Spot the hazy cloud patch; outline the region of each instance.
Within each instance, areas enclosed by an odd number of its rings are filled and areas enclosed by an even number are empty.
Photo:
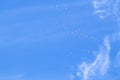
[[[25,80],[23,78],[24,76],[20,74],[16,75],[12,75],[8,76],[0,76],[0,80]]]
[[[96,14],[102,19],[111,15],[111,17],[116,18],[117,22],[119,20],[120,12],[119,11],[120,7],[119,9],[120,5],[118,4],[120,4],[120,0],[93,0],[93,5],[95,13]]]
[[[116,67],[120,67],[120,50],[117,54],[115,62]]]

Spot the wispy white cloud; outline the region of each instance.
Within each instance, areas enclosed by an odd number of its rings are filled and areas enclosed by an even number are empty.
[[[105,17],[110,15],[111,13],[110,14],[111,8],[111,1],[109,0],[93,0],[93,6],[95,10],[95,14],[98,14],[101,19],[105,18]]]
[[[79,65],[78,66],[78,70],[76,74],[80,79],[87,80],[91,80],[92,77],[92,79],[99,76],[103,76],[106,75],[106,74],[110,67],[109,65],[111,64],[109,63],[114,64],[110,62],[110,52],[111,48],[110,44],[117,41],[118,40],[120,40],[120,32],[119,30],[117,31],[111,35],[105,37],[104,40],[103,44],[101,45],[99,50],[96,56],[95,60],[90,63],[88,63],[84,61]],[[95,11],[96,15],[97,13],[100,18],[101,19],[102,19],[110,15],[112,15],[112,17],[114,17],[118,23],[119,25],[120,19],[120,15],[119,6],[120,0],[93,0],[93,4]],[[116,56],[116,64],[119,65],[120,65],[120,51]]]
[[[84,80],[89,80],[90,77],[98,75],[102,75],[101,76],[105,74],[107,71],[109,67],[110,60],[109,59],[109,52],[110,50],[109,37],[105,37],[104,42],[104,44],[100,47],[100,51],[99,51],[97,56],[96,57],[96,58],[93,62],[89,64],[90,63],[83,62],[78,66],[79,68],[78,69],[77,76],[78,76]]]

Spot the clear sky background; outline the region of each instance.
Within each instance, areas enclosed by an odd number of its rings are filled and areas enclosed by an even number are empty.
[[[110,15],[103,14],[99,14],[100,10],[97,11],[98,7],[96,9],[94,2],[100,0],[42,0],[0,0],[0,80],[97,80],[112,80],[120,80],[120,53],[119,49],[120,47],[119,36],[118,31],[119,33],[119,23],[115,20],[119,17],[118,13],[115,15],[108,9],[112,7],[101,7],[102,4],[96,4],[101,8],[106,10],[106,13],[110,13]],[[110,2],[109,6],[112,6]],[[106,39],[106,36],[110,36]],[[109,51],[109,46],[111,48]],[[106,69],[101,69],[104,67]]]

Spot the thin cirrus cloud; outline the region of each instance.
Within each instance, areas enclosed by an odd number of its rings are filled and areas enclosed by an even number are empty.
[[[12,16],[16,14],[19,14],[25,12],[23,13],[28,13],[38,11],[45,11],[54,10],[63,9],[67,9],[73,7],[78,7],[76,6],[80,7],[78,6],[83,6],[89,3],[83,2],[82,3],[79,1],[74,1],[76,2],[71,2],[59,4],[49,5],[33,5],[27,6],[23,6],[16,8],[12,9],[14,8],[2,11],[0,11],[1,13],[0,12],[0,17],[7,16]]]
[[[37,39],[38,40],[40,40],[47,37],[52,36],[64,35],[64,33],[52,33],[56,30],[54,29],[50,29],[53,28],[48,26],[60,26],[65,23],[62,22],[65,21],[65,18],[63,18],[63,21],[57,20],[56,15],[51,18],[51,17],[46,17],[47,16],[46,14],[42,14],[47,11],[47,13],[49,16],[49,12],[50,14],[50,16],[53,15],[54,13],[54,11],[56,11],[55,13],[60,10],[64,11],[63,9],[67,10],[69,8],[73,10],[76,6],[77,7],[83,6],[87,4],[86,1],[73,1],[75,2],[70,2],[58,4],[46,5],[38,5],[22,6],[14,8],[8,8],[7,10],[1,11],[0,10],[1,29],[0,27],[1,34],[0,32],[1,37],[0,44],[4,44],[3,45],[7,43],[7,44],[18,43],[23,41],[27,41],[27,42],[31,40],[33,41]],[[35,29],[35,27],[36,27],[38,27],[35,32],[35,30],[32,30]],[[59,15],[61,13],[58,13],[58,17]],[[39,30],[41,31],[38,32],[38,30]],[[43,19],[44,17],[46,18],[44,19]],[[34,26],[36,26],[34,27],[34,28],[32,27]],[[53,13],[52,15],[51,12]],[[45,27],[40,27],[43,26]],[[62,16],[61,14],[60,16]],[[29,26],[31,27],[28,27]],[[45,31],[42,31],[43,30]]]

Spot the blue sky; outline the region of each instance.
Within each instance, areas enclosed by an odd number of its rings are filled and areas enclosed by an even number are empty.
[[[1,0],[0,3],[0,61],[0,80],[96,80],[96,78],[99,80],[120,80],[120,62],[119,64],[120,58],[120,53],[119,49],[120,45],[119,38],[120,40],[119,25],[119,13],[118,6],[119,0],[114,1],[114,7],[113,3],[103,0],[101,2],[98,0],[18,0]]]

